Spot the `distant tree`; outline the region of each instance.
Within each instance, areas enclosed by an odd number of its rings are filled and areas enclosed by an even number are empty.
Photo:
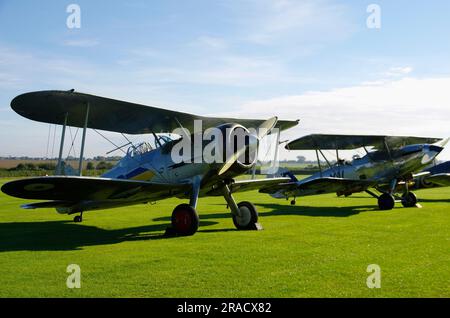
[[[52,171],[56,169],[56,164],[52,163],[39,163],[37,166],[37,167],[39,170],[43,170]]]
[[[97,170],[101,170],[110,169],[114,166],[112,163],[103,161],[101,161],[97,164],[96,168]]]
[[[94,163],[92,161],[88,161],[90,162],[87,162],[86,169],[89,170],[94,170],[95,168]]]
[[[304,163],[306,162],[306,158],[303,156],[297,156],[297,163]]]

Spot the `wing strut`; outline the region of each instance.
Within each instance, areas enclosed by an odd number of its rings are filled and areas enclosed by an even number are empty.
[[[87,126],[88,122],[89,114],[89,102],[87,102],[86,105],[86,112],[83,130],[81,145],[80,157],[79,160],[79,176],[82,176],[82,167],[84,151],[85,142]]]
[[[322,156],[325,160],[329,168],[333,168],[332,167],[330,163],[326,157],[323,153],[321,149],[319,149],[319,151]]]
[[[322,178],[322,170],[321,166],[320,161],[318,150],[319,149],[315,149],[317,160],[318,165],[320,173],[320,177]]]
[[[62,132],[60,146],[58,160],[56,170],[56,175],[60,175],[61,173],[61,169],[62,159],[63,149],[64,145],[65,135],[67,124],[68,113],[66,111],[64,122],[62,129]]]
[[[389,146],[386,140],[386,137],[384,137],[383,140],[383,142],[387,152],[390,159],[391,160],[393,159],[392,156]]]

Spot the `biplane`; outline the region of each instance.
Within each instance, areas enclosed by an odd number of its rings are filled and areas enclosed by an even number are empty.
[[[257,163],[248,156],[240,156],[275,128],[281,131],[297,125],[298,121],[279,120],[275,117],[266,120],[206,117],[106,98],[77,92],[71,91],[42,91],[26,93],[15,97],[11,103],[12,109],[20,115],[32,120],[53,124],[62,125],[61,138],[56,174],[52,176],[28,178],[9,182],[3,185],[1,189],[6,194],[20,198],[46,201],[26,204],[21,207],[28,209],[45,208],[55,208],[61,214],[76,214],[73,221],[81,223],[83,212],[153,202],[163,199],[173,197],[188,199],[189,203],[179,205],[172,211],[170,233],[178,235],[192,235],[197,231],[199,224],[199,217],[196,210],[198,198],[202,196],[223,196],[230,210],[234,225],[239,229],[259,229],[257,208],[251,203],[246,201],[238,203],[234,200],[232,193],[255,189],[283,182],[288,182],[289,178],[282,178],[255,180],[235,180],[235,178],[251,169]],[[87,128],[127,134],[150,134],[154,140],[153,146],[146,142],[136,145],[130,145],[126,154],[113,168],[98,178],[82,176],[82,167]],[[195,120],[201,120],[203,130],[214,127],[224,132],[222,146],[228,149],[232,147],[231,156],[224,152],[225,160],[211,163],[191,161],[177,162],[173,160],[171,150],[184,139],[194,143],[198,136],[193,134],[172,138],[169,134],[177,128],[181,128],[185,131],[193,131]],[[64,163],[62,157],[66,127],[83,128],[77,176],[62,175]],[[244,131],[248,135],[245,143],[241,148],[230,146],[233,137],[231,133],[238,130]],[[256,127],[255,132],[251,132],[247,127]]]
[[[443,149],[443,144],[435,144],[443,140],[439,138],[431,138],[400,136],[354,135],[340,135],[312,134],[289,142],[285,147],[289,150],[315,150],[319,171],[311,176],[298,181],[291,173],[286,172],[282,175],[290,175],[292,181],[282,184],[277,184],[260,189],[260,192],[267,193],[276,198],[293,198],[291,204],[295,204],[296,197],[334,192],[339,196],[348,196],[354,193],[364,191],[377,199],[379,210],[389,210],[393,208],[396,202],[401,202],[404,207],[412,207],[417,205],[417,197],[409,188],[412,180],[416,177],[429,174],[429,172],[415,173],[431,163],[434,159]],[[339,150],[353,150],[362,148],[365,152],[365,156],[354,155],[352,161],[343,160],[339,156]],[[336,152],[336,161],[332,162],[325,156],[323,150],[331,150]],[[324,162],[326,162],[327,168],[323,169]]]

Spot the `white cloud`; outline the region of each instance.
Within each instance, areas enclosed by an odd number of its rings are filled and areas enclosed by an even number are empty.
[[[328,91],[313,91],[299,95],[279,97],[265,100],[258,100],[246,102],[238,110],[220,114],[227,116],[268,118],[275,115],[282,119],[300,119],[300,125],[296,128],[285,132],[284,136],[291,139],[312,133],[372,134],[411,135],[437,137],[448,137],[450,133],[449,125],[450,121],[450,76],[441,78],[403,78],[398,80],[381,82],[376,85],[362,85],[340,88]],[[450,159],[450,151],[446,150],[441,157]]]
[[[387,72],[383,73],[384,76],[391,77],[397,77],[404,76],[412,72],[413,70],[413,68],[409,66],[404,66],[406,67],[391,67]]]
[[[87,48],[85,47],[93,47],[98,45],[99,43],[100,42],[94,39],[74,39],[70,40],[67,40],[62,43],[66,46]]]

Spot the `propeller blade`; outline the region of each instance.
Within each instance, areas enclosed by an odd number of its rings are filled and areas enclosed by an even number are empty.
[[[436,143],[436,145],[437,145],[444,148],[448,142],[449,142],[450,138],[445,138],[447,139],[444,139]]]
[[[266,136],[275,126],[278,120],[279,119],[275,116],[271,118],[262,123],[258,128],[257,136],[259,140]]]
[[[243,148],[238,151],[234,153],[233,154],[229,159],[228,157],[225,163],[221,168],[218,173],[219,176],[225,173],[237,160],[245,151],[245,148]]]

